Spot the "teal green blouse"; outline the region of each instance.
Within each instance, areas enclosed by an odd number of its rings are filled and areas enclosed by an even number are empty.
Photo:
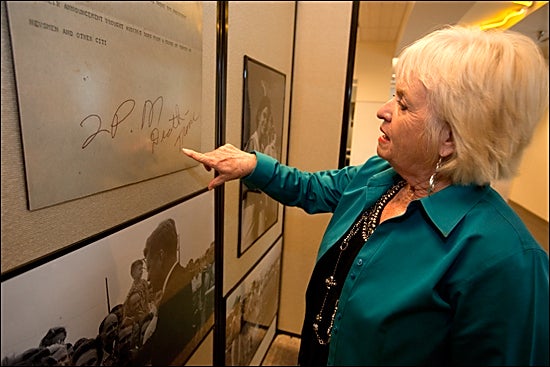
[[[549,256],[533,238],[521,220],[496,191],[489,186],[463,186],[453,185],[425,198],[411,202],[404,214],[381,223],[357,255],[344,283],[333,328],[328,359],[328,365],[549,365]],[[333,213],[319,248],[318,259],[346,232],[360,213],[374,203],[399,177],[386,161],[375,156],[362,165],[311,173],[283,165],[267,155],[257,152],[257,166],[251,174],[243,179],[246,185],[263,191],[285,205],[300,207],[308,213]]]

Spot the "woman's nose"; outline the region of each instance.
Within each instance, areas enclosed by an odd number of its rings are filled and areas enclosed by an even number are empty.
[[[390,99],[377,110],[377,118],[381,119],[385,121],[391,121],[392,116],[391,111],[391,107],[393,99]]]

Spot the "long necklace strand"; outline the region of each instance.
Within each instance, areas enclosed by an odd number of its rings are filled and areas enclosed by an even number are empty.
[[[365,243],[375,230],[379,222],[381,213],[385,206],[397,193],[401,188],[405,186],[406,181],[402,180],[394,185],[371,207],[365,211],[352,227],[339,246],[340,251],[337,258],[335,266],[331,275],[325,279],[326,293],[320,311],[315,317],[313,327],[317,340],[320,345],[326,345],[330,342],[331,334],[335,316],[338,308],[338,299],[336,301],[326,333],[326,339],[321,337],[319,333],[319,326],[323,319],[323,315],[327,299],[331,289],[337,285],[335,277],[339,262],[342,254],[348,247],[351,239],[361,230],[361,236]]]

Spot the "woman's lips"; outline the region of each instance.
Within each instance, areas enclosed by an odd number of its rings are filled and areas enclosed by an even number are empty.
[[[382,133],[383,134],[379,136],[378,141],[381,142],[389,142],[390,140],[388,136],[381,130],[380,130]]]

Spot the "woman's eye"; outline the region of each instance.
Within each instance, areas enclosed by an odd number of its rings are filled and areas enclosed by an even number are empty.
[[[398,99],[397,102],[398,105],[400,110],[407,110],[407,106],[402,102],[403,101]]]

